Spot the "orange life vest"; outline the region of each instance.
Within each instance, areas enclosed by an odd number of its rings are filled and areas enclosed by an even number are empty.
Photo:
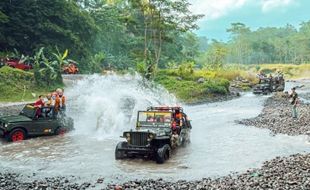
[[[65,105],[65,96],[60,97],[58,96],[57,95],[55,102],[55,110],[58,111],[60,107],[64,107]]]

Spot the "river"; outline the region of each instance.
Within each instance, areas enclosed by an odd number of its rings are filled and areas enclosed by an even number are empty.
[[[263,108],[263,103],[267,96],[255,96],[250,93],[245,93],[239,98],[228,101],[190,106],[184,105],[185,111],[192,121],[191,143],[187,146],[176,150],[171,158],[164,165],[159,165],[152,161],[144,160],[131,160],[115,161],[114,156],[115,145],[121,140],[120,136],[123,130],[133,129],[135,125],[136,114],[138,110],[144,110],[147,106],[156,105],[180,105],[176,99],[162,88],[156,88],[149,84],[145,84],[139,76],[122,76],[110,75],[104,76],[95,75],[82,77],[72,83],[69,87],[65,89],[65,93],[68,98],[68,115],[75,120],[75,130],[63,136],[45,137],[36,138],[16,143],[7,143],[0,140],[0,166],[2,170],[13,171],[29,175],[36,173],[36,177],[75,176],[82,181],[91,181],[100,177],[105,178],[105,182],[120,182],[134,179],[151,178],[163,178],[167,180],[183,179],[187,180],[200,179],[206,177],[216,177],[226,175],[232,172],[243,172],[250,168],[258,167],[265,161],[280,156],[287,156],[295,153],[310,152],[310,148],[305,136],[272,135],[268,130],[260,129],[238,125],[233,121],[257,116]]]

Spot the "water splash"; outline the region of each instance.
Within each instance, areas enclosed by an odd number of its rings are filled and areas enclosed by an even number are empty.
[[[106,76],[98,75],[86,76],[72,84],[72,86],[66,89],[66,95],[69,99],[67,112],[69,116],[73,118],[75,122],[76,133],[91,135],[96,138],[101,139],[117,137],[121,134],[123,130],[133,128],[135,125],[137,110],[145,110],[147,106],[156,105],[176,105],[177,101],[175,97],[170,94],[164,89],[144,81],[139,75],[131,75],[119,76],[114,74],[104,75]]]

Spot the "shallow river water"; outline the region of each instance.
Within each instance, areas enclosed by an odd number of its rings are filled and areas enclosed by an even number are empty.
[[[243,94],[240,98],[228,101],[184,107],[185,111],[192,121],[191,143],[186,147],[178,149],[167,163],[158,166],[154,161],[134,160],[115,161],[114,156],[114,150],[116,145],[123,130],[127,130],[134,127],[137,111],[151,105],[177,105],[175,98],[162,89],[156,88],[146,89],[141,79],[137,76],[98,76],[94,75],[75,81],[72,87],[67,88],[65,93],[69,99],[68,108],[68,115],[75,119],[75,131],[62,136],[36,138],[17,143],[7,143],[0,140],[0,168],[10,171],[14,171],[29,174],[36,173],[36,177],[68,176],[73,175],[79,177],[82,181],[93,180],[103,176],[106,182],[118,182],[132,179],[151,178],[163,178],[167,180],[184,179],[188,180],[206,177],[216,177],[228,174],[232,172],[241,172],[251,168],[258,167],[265,161],[280,156],[290,155],[295,153],[310,152],[310,147],[305,136],[299,136],[293,137],[285,135],[273,135],[267,130],[260,129],[238,125],[233,121],[257,116],[263,108],[263,101],[268,97],[264,96],[255,96],[249,93]]]

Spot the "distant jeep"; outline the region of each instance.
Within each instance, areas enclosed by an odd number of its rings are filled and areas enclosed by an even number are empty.
[[[261,79],[259,84],[256,85],[253,89],[253,93],[256,94],[261,94],[265,95],[269,94],[273,92],[280,92],[284,91],[285,85],[285,81],[283,77],[279,76],[278,76],[274,78],[267,78]]]
[[[151,107],[144,111],[139,111],[135,130],[125,131],[121,137],[126,139],[126,141],[120,142],[117,145],[115,151],[115,156],[116,160],[121,159],[139,157],[155,159],[157,163],[163,163],[170,158],[171,152],[174,149],[180,146],[184,145],[190,141],[190,133],[192,126],[186,115],[181,107]]]
[[[57,135],[62,134],[73,129],[73,118],[66,117],[60,114],[57,116],[52,116],[44,115],[37,116],[37,109],[41,108],[36,108],[31,104],[27,104],[22,110],[19,115],[5,116],[0,116],[0,137],[4,137],[8,141],[19,141],[27,139],[29,137],[38,136]]]

